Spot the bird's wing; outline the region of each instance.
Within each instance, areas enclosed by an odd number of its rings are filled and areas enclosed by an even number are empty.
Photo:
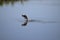
[[[22,15],[22,18],[23,16],[26,20],[27,19],[29,18],[25,15]]]
[[[26,26],[28,22],[27,19],[22,25],[22,26]]]

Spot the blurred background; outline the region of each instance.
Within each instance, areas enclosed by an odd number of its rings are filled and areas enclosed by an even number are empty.
[[[60,23],[57,22],[60,22],[60,0],[0,0],[0,40],[60,40]],[[24,18],[20,15],[25,14],[27,15],[29,19],[42,20],[44,21],[42,22],[29,22],[26,26],[22,26],[20,25],[24,23]],[[49,23],[46,21],[55,21],[58,23],[51,23],[53,22]]]

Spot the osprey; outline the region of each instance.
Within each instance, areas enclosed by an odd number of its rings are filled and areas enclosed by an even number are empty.
[[[23,18],[24,16],[25,21],[22,25],[22,26],[26,26],[28,22],[37,22],[48,23],[58,23],[55,21],[49,21],[37,20],[31,19],[30,21],[27,16],[28,15],[22,15]],[[60,23],[60,22],[59,21],[59,23]]]
[[[28,17],[26,15],[22,15],[22,18],[23,16],[26,20],[22,25],[22,26],[26,26],[28,22]]]
[[[22,25],[22,26],[26,26],[28,22],[34,22],[38,20],[32,20],[34,19],[30,20],[28,19],[27,15],[22,15],[23,18],[24,16],[25,21]]]

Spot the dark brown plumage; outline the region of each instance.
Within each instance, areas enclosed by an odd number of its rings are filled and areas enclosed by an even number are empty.
[[[28,20],[26,20],[22,25],[22,26],[26,26],[28,22]]]
[[[26,26],[28,22],[28,17],[26,15],[22,15],[22,17],[24,17],[26,19],[24,23],[23,22],[22,26]]]
[[[28,17],[25,15],[23,15],[21,16],[28,20]]]

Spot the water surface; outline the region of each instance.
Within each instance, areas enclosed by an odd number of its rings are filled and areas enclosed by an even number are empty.
[[[60,21],[60,10],[59,12],[60,8],[60,7],[59,3],[60,5],[59,1],[55,0],[57,1],[30,1],[24,2],[24,4],[19,3],[21,2],[15,2],[12,6],[10,2],[7,6],[5,3],[2,7],[0,4],[0,40],[59,40],[60,38],[60,23],[50,23],[36,22],[30,22],[25,26],[21,26],[22,23],[24,23],[24,18],[20,15],[25,14],[27,15],[29,19],[39,20],[48,21]],[[21,21],[23,22],[18,22]]]

